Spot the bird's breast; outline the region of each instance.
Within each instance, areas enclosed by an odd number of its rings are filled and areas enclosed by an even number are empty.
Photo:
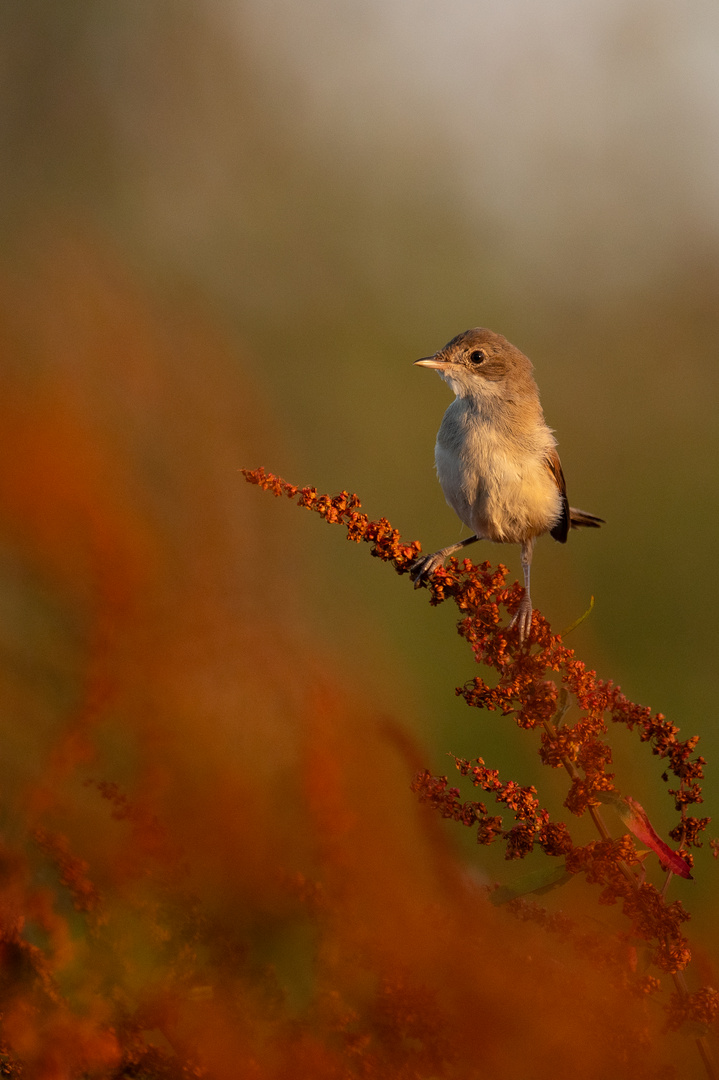
[[[556,443],[546,424],[536,425],[528,432],[514,430],[468,408],[458,398],[448,409],[439,431],[435,451],[437,473],[447,502],[466,525],[480,536],[498,542],[517,543],[550,530],[561,516],[561,497],[555,481],[546,464],[547,455]]]

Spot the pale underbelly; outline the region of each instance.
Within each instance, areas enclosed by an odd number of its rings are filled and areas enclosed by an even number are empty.
[[[447,502],[463,522],[478,536],[497,542],[518,543],[549,531],[561,517],[561,496],[552,476],[543,462],[532,463],[520,473],[501,458],[493,460],[491,468],[468,468],[454,455],[449,455],[438,445],[436,456],[437,472]]]

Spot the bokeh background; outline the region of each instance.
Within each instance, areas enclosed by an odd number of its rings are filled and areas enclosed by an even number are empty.
[[[462,535],[433,475],[433,440],[450,391],[411,363],[473,324],[498,329],[533,358],[548,421],[557,431],[571,502],[608,520],[601,533],[575,534],[565,548],[544,539],[534,556],[533,599],[557,630],[594,608],[569,639],[587,663],[700,739],[708,763],[705,812],[716,813],[717,502],[715,497],[719,252],[719,13],[713,3],[641,0],[525,3],[401,0],[152,0],[145,2],[7,0],[0,11],[0,187],[2,363],[0,621],[5,706],[0,735],[5,770],[4,841],[30,861],[22,879],[30,897],[43,873],[52,892],[65,878],[29,852],[34,829],[67,837],[136,947],[129,994],[140,994],[160,962],[128,927],[145,854],[162,862],[154,830],[174,823],[166,843],[189,858],[220,922],[232,911],[290,998],[311,994],[305,934],[285,911],[274,865],[299,873],[356,840],[367,885],[408,846],[394,892],[422,867],[428,840],[406,788],[415,766],[448,772],[447,751],[484,759],[561,806],[562,777],[542,777],[527,738],[497,716],[470,713],[453,691],[474,674],[469,652],[453,631],[454,618],[318,520],[245,486],[238,469],[262,464],[295,483],[358,491],[365,509],[431,550]],[[661,832],[675,823],[657,762],[617,734],[619,784],[642,801]],[[90,961],[69,905],[66,954],[52,953],[66,990],[101,1001],[102,964],[87,984],[77,970]],[[705,940],[713,924],[714,864],[707,849],[698,856],[697,882],[672,885],[694,914],[692,931]],[[505,881],[517,869],[447,832],[452,857],[471,874]],[[98,797],[96,783],[116,783],[132,802],[127,835],[107,831],[112,799]],[[16,1041],[45,1068],[38,1024],[15,1020]],[[486,556],[520,570],[517,551],[490,547]],[[47,947],[47,913],[27,938]]]

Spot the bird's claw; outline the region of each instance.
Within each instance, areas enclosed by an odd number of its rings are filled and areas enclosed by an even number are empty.
[[[423,583],[439,566],[443,564],[445,555],[441,552],[435,552],[435,553],[417,558],[410,566],[409,572],[410,578],[414,583],[415,589],[419,588]]]
[[[525,643],[530,633],[532,622],[532,608],[531,601],[525,592],[521,600],[519,607],[510,624],[508,629],[510,630],[517,627],[520,645]]]

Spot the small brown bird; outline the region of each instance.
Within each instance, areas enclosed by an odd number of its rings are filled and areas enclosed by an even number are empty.
[[[477,540],[520,544],[525,590],[511,626],[517,626],[521,643],[527,638],[531,625],[530,569],[535,540],[547,531],[560,543],[566,542],[570,527],[600,527],[603,519],[568,506],[565,481],[552,432],[546,425],[529,359],[502,336],[484,328],[473,328],[457,336],[433,356],[418,360],[415,364],[436,370],[457,396],[445,414],[437,436],[435,459],[438,477],[448,504],[475,535],[416,560],[409,573],[416,587],[452,554]]]

